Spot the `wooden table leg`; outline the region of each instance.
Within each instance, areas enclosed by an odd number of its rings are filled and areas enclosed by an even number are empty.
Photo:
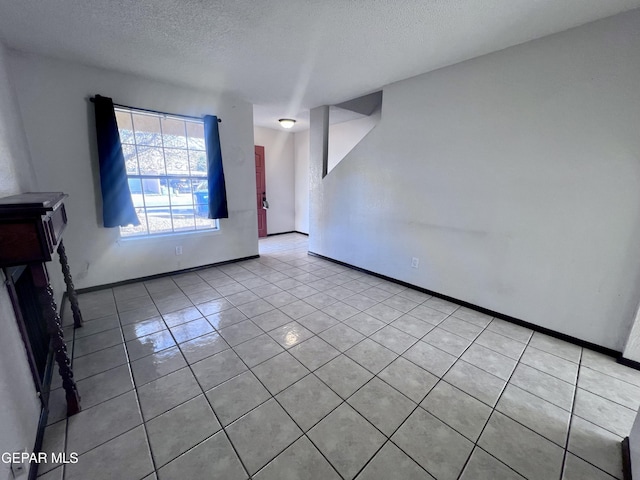
[[[64,338],[64,334],[54,297],[44,265],[32,265],[31,270],[33,281],[38,293],[38,297],[46,323],[48,332],[50,334],[53,348],[54,356],[59,368],[59,373],[62,378],[62,385],[65,391],[67,403],[67,415],[71,416],[81,411],[80,396],[73,378],[73,373]]]
[[[83,321],[78,302],[77,294],[73,283],[65,248],[62,239],[61,239],[57,250],[67,290],[66,290],[68,299],[69,299],[74,320],[74,328],[78,328],[82,327]]]

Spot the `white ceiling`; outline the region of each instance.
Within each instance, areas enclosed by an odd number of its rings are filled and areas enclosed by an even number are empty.
[[[308,109],[322,104],[335,104],[379,89],[386,84],[573,27],[640,6],[640,0],[263,0],[50,0],[0,0],[0,39],[9,47],[100,67],[152,77],[170,82],[199,88],[231,91],[254,104],[255,124],[277,128],[277,118],[290,117],[299,119],[297,130],[308,126]]]

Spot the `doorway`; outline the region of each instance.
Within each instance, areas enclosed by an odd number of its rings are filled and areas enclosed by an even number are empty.
[[[255,146],[255,158],[256,180],[256,202],[257,210],[258,232],[258,238],[267,237],[267,210],[264,208],[266,200],[265,162],[265,150],[263,146]]]

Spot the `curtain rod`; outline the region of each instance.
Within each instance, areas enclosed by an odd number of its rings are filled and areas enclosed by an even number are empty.
[[[162,115],[202,121],[204,119],[201,117],[192,116],[176,114],[149,109],[134,107],[129,106],[115,103],[113,103],[114,107],[124,108]],[[91,103],[95,103],[94,101],[95,97],[90,97],[89,99]],[[218,123],[221,123],[223,121],[218,117]]]

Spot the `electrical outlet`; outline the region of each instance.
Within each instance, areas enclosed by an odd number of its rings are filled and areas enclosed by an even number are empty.
[[[12,463],[11,466],[11,472],[13,476],[13,478],[20,478],[26,471],[25,464],[21,463]]]
[[[22,456],[22,461],[12,462],[10,466],[10,471],[13,479],[21,478],[26,473],[27,469],[26,458],[28,458],[29,452],[25,446],[20,453]]]
[[[411,263],[411,267],[417,269],[419,265],[419,259],[417,257],[413,257]]]
[[[175,255],[182,255],[183,251],[182,246],[176,246],[175,249]]]

